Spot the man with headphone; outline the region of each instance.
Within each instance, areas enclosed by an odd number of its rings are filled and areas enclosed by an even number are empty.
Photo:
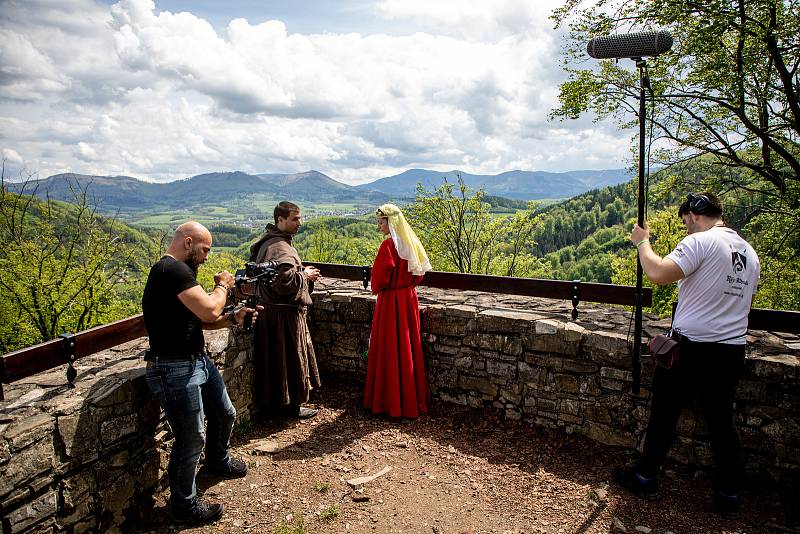
[[[715,512],[727,517],[737,516],[741,506],[739,489],[741,466],[739,441],[733,418],[734,395],[744,363],[748,315],[760,275],[760,262],[753,248],[733,230],[724,225],[721,201],[712,193],[689,194],[677,212],[689,234],[663,259],[651,249],[648,228],[634,225],[630,240],[636,245],[643,271],[654,284],[664,285],[677,281],[679,290],[677,307],[673,319],[671,336],[680,342],[680,358],[670,369],[658,365],[653,378],[651,411],[642,456],[634,466],[614,468],[613,475],[618,484],[642,497],[653,500],[659,498],[658,473],[673,441],[683,401],[697,398],[708,428],[716,467],[716,482],[713,503]]]

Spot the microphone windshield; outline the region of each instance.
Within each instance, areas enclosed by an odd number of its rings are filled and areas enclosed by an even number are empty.
[[[591,39],[588,44],[587,49],[589,56],[596,59],[621,58],[632,58],[650,56],[655,56],[668,51],[672,47],[673,41],[672,35],[664,30],[602,36]]]

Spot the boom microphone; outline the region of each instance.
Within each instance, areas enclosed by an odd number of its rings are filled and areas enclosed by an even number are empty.
[[[655,56],[668,51],[672,47],[673,37],[669,32],[662,30],[603,36],[593,38],[588,42],[587,49],[589,56],[596,59],[621,58],[639,58],[647,56]]]

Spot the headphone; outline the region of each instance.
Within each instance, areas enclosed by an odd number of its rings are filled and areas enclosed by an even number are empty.
[[[708,197],[704,194],[699,194],[689,193],[687,196],[687,205],[689,210],[695,214],[704,215],[717,210]]]

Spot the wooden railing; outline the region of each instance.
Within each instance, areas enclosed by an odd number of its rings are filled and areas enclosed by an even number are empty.
[[[75,360],[147,335],[142,315],[140,314],[132,317],[97,327],[75,334],[63,334],[59,338],[6,354],[0,360],[0,400],[4,400],[2,384],[8,384],[64,364],[68,365],[67,378],[70,385],[74,379],[72,364]]]
[[[90,329],[73,335],[65,334],[56,339],[6,354],[0,358],[0,400],[4,400],[2,384],[8,384],[61,365],[67,365],[67,382],[71,385],[75,377],[72,363],[78,359],[146,335],[143,319],[140,314],[123,320]],[[420,286],[448,289],[468,290],[565,300],[571,300],[573,307],[573,318],[577,317],[577,305],[582,301],[634,306],[636,297],[635,287],[609,284],[504,277],[431,271],[425,274]],[[753,329],[800,333],[800,312],[759,309],[752,309],[749,318],[749,327]],[[361,281],[366,289],[370,276],[370,268],[350,265],[315,263],[324,277]],[[642,307],[652,306],[652,289],[642,288]]]

